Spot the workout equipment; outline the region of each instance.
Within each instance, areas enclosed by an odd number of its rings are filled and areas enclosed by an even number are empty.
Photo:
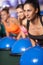
[[[28,49],[30,50],[25,51],[23,55],[21,57],[20,61],[20,65],[43,65],[43,52],[41,47],[39,46],[35,46],[35,47]]]
[[[19,61],[19,57],[21,56],[11,56],[10,53],[10,48],[12,48],[12,45],[15,44],[16,41],[17,40],[10,37],[5,37],[1,39],[0,44],[0,65],[18,65]]]
[[[25,39],[22,38],[18,40],[17,40],[14,45],[13,45],[11,50],[11,54],[16,55],[17,54],[18,55],[22,55],[22,53],[24,53],[28,48],[32,47],[32,46],[31,42],[29,38],[23,38]]]
[[[0,41],[0,49],[7,49],[5,50],[12,48],[12,46],[16,41],[17,40],[10,37],[3,37]]]

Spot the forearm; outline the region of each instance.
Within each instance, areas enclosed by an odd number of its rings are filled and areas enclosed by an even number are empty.
[[[33,47],[36,45],[36,41],[32,39],[30,39],[31,42]]]
[[[9,37],[9,34],[6,30],[6,36]]]
[[[21,37],[24,38],[26,37],[24,33],[22,31],[18,34],[17,39],[20,39]]]

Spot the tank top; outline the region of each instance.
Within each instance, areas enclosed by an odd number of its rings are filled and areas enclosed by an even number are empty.
[[[43,35],[35,35],[37,36],[33,35],[32,35],[28,32],[29,39],[30,38],[34,40],[38,40],[38,44],[41,46],[43,46]],[[29,28],[29,22],[31,21],[27,21],[27,32]],[[40,17],[40,20],[43,27],[42,17]]]

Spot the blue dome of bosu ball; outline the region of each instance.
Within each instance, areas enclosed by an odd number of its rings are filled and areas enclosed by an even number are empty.
[[[23,53],[23,54],[20,59],[20,65],[43,65],[43,52],[41,47],[40,46],[36,46],[32,48],[31,48]]]
[[[17,40],[10,37],[5,37],[1,39],[0,42],[0,49],[10,49],[12,46],[16,41]]]
[[[15,54],[20,55],[25,51],[26,51],[26,49],[30,48],[32,46],[31,42],[29,38],[23,38],[25,39],[22,38],[18,40],[17,40],[14,45],[13,45],[11,50],[11,54]]]

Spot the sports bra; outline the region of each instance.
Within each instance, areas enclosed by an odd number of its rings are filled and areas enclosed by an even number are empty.
[[[34,40],[38,40],[39,45],[43,45],[43,35],[35,35],[37,36],[33,35],[32,35],[28,32],[29,39],[30,38]],[[29,29],[29,21],[27,21],[27,32]],[[40,20],[43,27],[42,17],[40,17]]]

